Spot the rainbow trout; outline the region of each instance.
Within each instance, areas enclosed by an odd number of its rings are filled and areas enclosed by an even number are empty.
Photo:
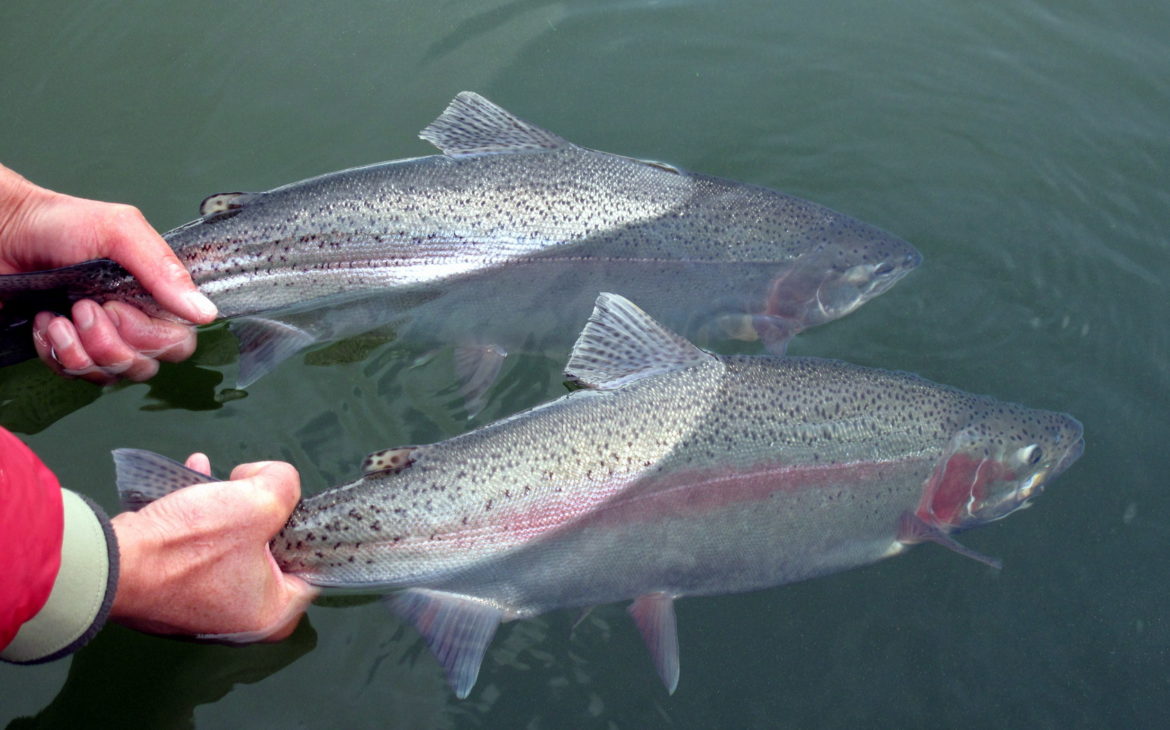
[[[707,353],[663,327],[622,297],[603,293],[571,354],[566,373],[584,388],[551,402],[436,444],[393,448],[367,456],[365,476],[303,500],[270,547],[280,567],[316,585],[390,593],[390,606],[418,630],[440,661],[457,696],[466,697],[476,680],[482,657],[499,623],[565,607],[584,607],[633,598],[631,613],[669,691],[677,686],[679,667],[673,600],[682,596],[743,592],[812,578],[895,556],[917,542],[934,541],[991,564],[997,563],[957,544],[952,534],[1001,518],[1025,506],[1082,454],[1082,426],[1072,417],[973,395],[905,373],[864,368],[833,360],[763,356],[722,357]],[[150,452],[115,451],[122,501],[132,508],[186,484],[212,479]]]
[[[205,199],[200,218],[163,234],[200,288],[215,303],[240,342],[238,385],[246,386],[303,349],[386,325],[426,352],[448,344],[459,348],[456,359],[465,394],[474,402],[492,384],[508,351],[565,352],[598,291],[621,291],[670,318],[668,323],[693,336],[763,339],[773,353],[798,331],[843,316],[886,290],[921,261],[918,252],[904,241],[819,205],[767,189],[580,147],[517,117],[472,92],[462,92],[419,136],[437,146],[443,154],[343,170],[259,193],[221,193]],[[27,323],[40,307],[62,311],[79,298],[128,301],[156,316],[168,316],[119,265],[104,259],[46,272],[0,276],[1,328],[31,351]]]

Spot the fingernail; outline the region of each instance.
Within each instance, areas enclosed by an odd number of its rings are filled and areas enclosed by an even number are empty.
[[[214,303],[204,295],[197,291],[186,293],[185,298],[188,303],[199,312],[202,320],[211,320],[218,316],[218,310]]]
[[[72,346],[75,341],[68,323],[62,319],[56,319],[48,326],[47,335],[50,342],[54,349],[59,352]]]
[[[93,326],[95,319],[92,303],[83,301],[76,306],[73,313],[75,326],[81,330],[87,330]]]
[[[119,328],[121,323],[119,314],[117,312],[117,307],[115,306],[116,302],[110,302],[103,306],[104,311],[113,324],[115,328]]]

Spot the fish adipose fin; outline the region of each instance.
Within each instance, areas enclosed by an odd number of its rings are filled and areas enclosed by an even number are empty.
[[[200,205],[200,215],[205,217],[240,209],[259,194],[243,192],[230,192],[228,193],[215,193],[205,198]]]
[[[714,358],[710,355],[654,320],[642,310],[624,297],[610,293],[601,293],[596,300],[594,311],[573,347],[565,372],[568,379],[588,387],[600,389],[613,389],[640,378],[692,366]]]
[[[909,545],[930,541],[938,544],[959,554],[985,564],[997,570],[1002,569],[1002,562],[998,559],[985,555],[961,544],[948,534],[936,527],[929,525],[911,511],[905,511],[899,521],[897,538],[899,542]]]
[[[123,508],[129,511],[136,511],[150,503],[179,489],[197,484],[221,481],[217,478],[190,469],[174,460],[150,451],[124,448],[112,451],[116,472],[116,485]]]
[[[273,370],[282,362],[316,343],[316,338],[302,329],[278,319],[251,316],[234,319],[229,324],[229,328],[239,342],[239,368],[236,387],[245,388]]]
[[[657,671],[669,694],[673,694],[677,687],[679,676],[679,655],[676,618],[672,596],[660,592],[640,596],[627,609],[635,622],[651,655]]]
[[[569,141],[517,117],[474,92],[464,91],[458,94],[439,117],[420,132],[419,137],[434,145],[446,155],[454,157],[481,154],[496,154],[521,151],[546,150],[569,146]]]
[[[415,627],[444,669],[449,684],[460,699],[467,697],[476,681],[486,649],[504,615],[503,611],[487,602],[455,594],[426,589],[408,589],[387,599],[390,607],[397,615]]]
[[[373,452],[366,456],[362,465],[363,475],[368,475],[385,472],[398,473],[410,467],[414,462],[412,454],[419,447],[411,445],[381,450]]]

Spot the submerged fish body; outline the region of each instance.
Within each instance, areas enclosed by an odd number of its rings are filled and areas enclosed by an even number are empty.
[[[421,135],[444,153],[335,172],[262,193],[220,193],[204,200],[201,218],[164,234],[199,286],[215,303],[241,341],[240,382],[245,386],[303,348],[393,323],[400,338],[463,347],[489,381],[507,351],[532,346],[561,352],[598,291],[618,290],[673,318],[668,323],[690,334],[760,338],[776,353],[795,332],[844,315],[881,293],[920,262],[919,254],[904,241],[819,205],[764,188],[582,148],[518,118],[472,92],[462,92]],[[104,260],[47,272],[0,276],[0,301],[8,303],[33,294],[132,301],[154,315],[162,311],[121,267]],[[542,324],[534,343],[533,313]]]
[[[360,480],[304,499],[270,547],[280,567],[317,585],[392,593],[391,606],[418,629],[440,660],[458,696],[467,696],[497,624],[559,608],[634,599],[630,610],[670,691],[678,681],[678,656],[672,600],[682,596],[748,591],[823,575],[897,555],[913,543],[931,540],[991,563],[954,542],[951,534],[1002,517],[1025,505],[1082,453],[1082,426],[1073,418],[968,394],[909,374],[863,368],[828,359],[712,356],[665,328],[621,297],[603,294],[573,350],[566,372],[585,387],[560,399],[439,443],[390,449],[369,456]],[[125,496],[158,479],[159,468],[134,472],[140,454],[121,452],[118,483]]]

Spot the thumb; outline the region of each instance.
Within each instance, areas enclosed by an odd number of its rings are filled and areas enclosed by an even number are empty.
[[[277,525],[273,535],[284,524],[300,499],[300,483],[298,471],[289,463],[277,461],[268,461],[243,464],[232,470],[231,480],[248,481],[254,489],[258,510],[271,516],[271,521]]]
[[[106,250],[106,256],[121,263],[154,297],[167,310],[191,322],[203,324],[213,321],[218,314],[214,304],[198,290],[190,275],[170,246],[154,229],[136,207],[125,205],[104,207],[105,214],[99,222],[99,235],[106,239],[99,245]]]

